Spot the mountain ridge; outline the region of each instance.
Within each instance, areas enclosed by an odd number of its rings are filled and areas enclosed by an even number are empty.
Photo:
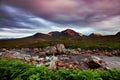
[[[74,31],[76,30],[69,29],[65,29],[67,30],[59,31],[53,31],[46,34],[38,32],[30,36],[28,36],[20,38],[15,38],[11,40],[18,39],[44,39],[49,40],[53,39],[66,38],[82,38],[95,37],[99,37],[112,36],[120,36],[120,32],[115,33],[117,34],[111,35],[105,35],[100,33],[94,32],[88,35],[85,35],[79,32]],[[6,39],[0,39],[3,40],[8,40]],[[9,38],[9,40],[10,40],[10,39]]]
[[[62,37],[67,38],[78,38],[91,37],[97,37],[108,36],[110,35],[106,35],[99,33],[95,32],[88,35],[85,35],[79,32],[74,31],[76,30],[69,29],[67,29],[60,32],[58,31],[53,31],[46,34],[41,33],[37,33],[31,36],[31,37],[35,37],[36,36],[37,37],[38,35],[38,38],[41,38],[44,36],[44,37],[47,36],[45,37],[58,38]],[[116,34],[114,35],[119,35],[120,33],[119,32]],[[40,37],[40,36],[41,36],[42,37]]]
[[[37,33],[33,35],[21,38],[9,39],[4,40],[0,40],[0,48],[33,48],[37,47],[41,48],[49,46],[56,44],[65,44],[66,47],[71,48],[76,48],[91,49],[111,49],[109,50],[114,49],[120,49],[120,32],[117,33],[113,35],[108,35],[100,36],[102,35],[95,37],[97,36],[90,36],[90,35],[86,36],[83,34],[82,33],[83,37],[79,36],[79,32],[78,32],[71,30],[63,30],[65,31],[57,32],[58,31],[51,32],[47,34],[39,33]],[[95,33],[91,35],[97,35]]]

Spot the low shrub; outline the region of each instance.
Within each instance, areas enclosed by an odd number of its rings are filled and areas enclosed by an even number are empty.
[[[61,68],[55,71],[53,71],[44,66],[38,67],[35,66],[31,64],[25,64],[22,62],[18,60],[12,60],[4,59],[0,59],[0,80],[120,80],[120,70],[102,70],[104,71],[96,70],[81,70],[83,71],[79,70],[69,69],[70,70],[61,69]]]

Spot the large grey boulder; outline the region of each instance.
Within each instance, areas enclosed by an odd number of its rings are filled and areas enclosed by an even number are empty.
[[[44,49],[45,53],[49,55],[53,55],[57,53],[57,50],[55,46],[50,46],[52,47],[47,47]]]
[[[65,46],[62,44],[58,44],[54,46],[51,46],[44,48],[44,51],[47,53],[45,54],[51,55],[58,54],[65,53]]]
[[[57,48],[55,46],[51,46],[53,47],[50,47],[50,54],[56,54],[57,52]]]
[[[58,44],[56,45],[57,53],[62,54],[60,53],[65,53],[65,48],[64,44]]]

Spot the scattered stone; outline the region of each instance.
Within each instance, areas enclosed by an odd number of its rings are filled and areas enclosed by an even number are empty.
[[[44,52],[39,52],[39,56],[41,57],[45,57],[46,55],[46,53]]]
[[[105,52],[105,55],[112,57],[113,55],[113,54],[109,52]]]
[[[75,65],[79,65],[80,63],[77,61],[76,60],[73,64]]]
[[[64,67],[65,66],[64,62],[60,61],[56,63],[58,67]]]
[[[45,64],[41,63],[40,64],[36,64],[37,67],[39,67]]]
[[[0,51],[4,52],[8,50],[7,49],[4,48]]]

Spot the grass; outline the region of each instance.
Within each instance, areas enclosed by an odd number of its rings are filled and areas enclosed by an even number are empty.
[[[0,40],[0,48],[26,48],[24,47],[30,48],[39,47],[41,48],[54,45],[57,44],[61,44],[59,43],[65,44],[66,48],[75,48],[90,49],[100,49],[102,50],[107,49],[111,50],[116,49],[120,49],[120,36],[105,36],[101,37],[97,37],[81,38],[65,38],[49,39],[50,40],[46,39],[35,38],[23,39],[7,40]]]

